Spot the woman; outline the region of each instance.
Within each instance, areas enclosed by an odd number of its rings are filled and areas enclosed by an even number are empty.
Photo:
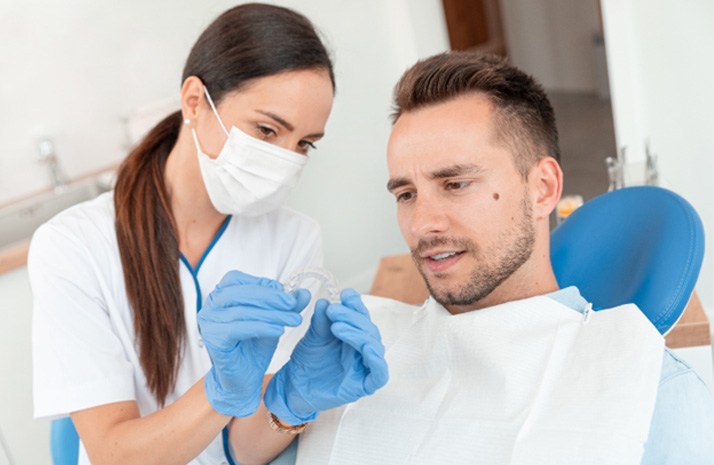
[[[252,3],[227,10],[204,31],[192,49],[183,72],[180,110],[158,123],[119,168],[115,191],[67,210],[41,227],[34,236],[28,262],[34,297],[33,335],[35,416],[49,418],[70,415],[83,443],[79,464],[146,463],[177,464],[214,464],[230,462],[229,443],[248,461],[268,461],[290,442],[291,436],[274,432],[292,428],[288,423],[269,426],[261,400],[263,378],[272,357],[278,369],[303,331],[295,331],[311,296],[304,290],[288,296],[278,281],[296,270],[321,264],[320,234],[316,222],[281,206],[306,163],[308,152],[322,136],[333,102],[334,80],[330,57],[308,20],[289,9]],[[288,328],[287,341],[276,351],[279,336]],[[200,335],[196,317],[201,309]],[[333,402],[313,404],[329,407]]]

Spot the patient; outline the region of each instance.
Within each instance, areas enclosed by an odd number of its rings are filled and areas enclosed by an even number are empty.
[[[463,52],[452,52],[430,57],[408,70],[396,86],[394,124],[388,147],[389,189],[396,199],[399,226],[432,296],[421,308],[366,295],[363,299],[382,335],[391,377],[385,388],[348,406],[325,411],[299,438],[297,464],[649,464],[714,464],[714,402],[698,375],[664,348],[662,337],[634,305],[594,312],[576,288],[559,289],[549,258],[549,216],[559,199],[563,183],[554,113],[545,93],[532,78],[498,58]]]

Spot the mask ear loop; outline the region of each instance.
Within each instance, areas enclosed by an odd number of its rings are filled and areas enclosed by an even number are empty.
[[[204,84],[203,89],[209,103],[209,104],[221,127],[227,136],[229,135],[229,131],[226,128],[219,115],[212,99],[205,85]]]

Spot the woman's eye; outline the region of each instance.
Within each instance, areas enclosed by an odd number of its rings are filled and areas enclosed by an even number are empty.
[[[276,131],[273,129],[267,126],[258,125],[257,127],[256,125],[256,131],[261,138],[265,140],[273,137],[277,135]]]
[[[316,150],[317,148],[314,144],[314,143],[309,141],[303,140],[298,143],[298,150],[302,153],[306,154],[311,150]]]

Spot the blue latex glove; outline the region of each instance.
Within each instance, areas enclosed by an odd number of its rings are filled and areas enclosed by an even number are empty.
[[[274,280],[256,277],[236,271],[227,273],[209,296],[197,317],[200,334],[207,349],[213,365],[205,378],[205,392],[210,404],[221,414],[238,417],[253,415],[260,405],[263,377],[286,326],[295,327],[303,321],[300,313],[310,301],[310,292],[300,288],[293,296],[284,292],[282,284]]]
[[[266,391],[264,401],[269,411],[285,422],[295,425],[314,420],[320,412],[351,402],[373,393],[387,383],[388,373],[381,337],[358,293],[350,288],[341,292],[341,304],[329,304],[324,298],[317,301],[309,330],[295,348],[288,363],[279,370],[271,380]]]

